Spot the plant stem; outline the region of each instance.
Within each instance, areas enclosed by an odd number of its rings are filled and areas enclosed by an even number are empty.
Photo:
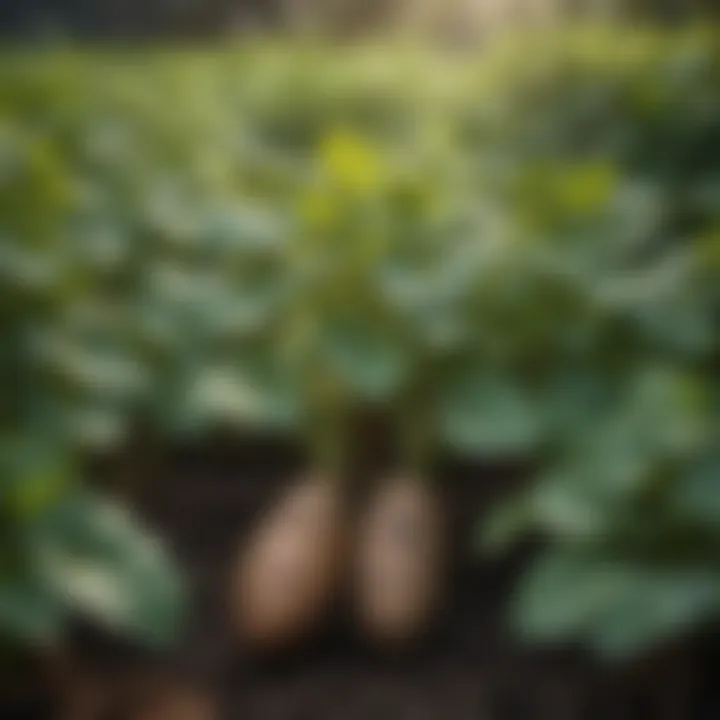
[[[340,479],[345,476],[348,450],[348,420],[349,410],[344,398],[337,388],[331,388],[329,392],[313,392],[313,405],[310,409],[308,426],[309,444],[313,466],[333,477]]]
[[[403,471],[410,473],[425,482],[430,472],[435,453],[434,443],[433,402],[432,386],[430,379],[432,374],[430,365],[425,364],[418,372],[415,378],[400,401],[399,434],[399,448],[401,467]]]

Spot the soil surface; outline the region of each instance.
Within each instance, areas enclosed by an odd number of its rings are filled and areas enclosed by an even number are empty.
[[[291,655],[269,663],[249,656],[227,627],[226,594],[230,565],[239,546],[252,530],[255,520],[302,467],[302,459],[289,449],[257,443],[177,451],[165,456],[153,471],[153,481],[140,489],[138,501],[148,522],[161,530],[189,575],[194,595],[191,625],[178,648],[167,658],[148,657],[114,640],[79,631],[76,645],[86,667],[110,674],[132,671],[152,684],[156,676],[164,678],[176,697],[175,709],[142,713],[143,720],[185,720],[179,708],[190,708],[191,701],[177,700],[177,693],[200,692],[200,707],[209,702],[213,708],[206,716],[200,711],[186,720],[325,720],[665,720],[717,720],[720,716],[720,690],[713,684],[711,651],[705,649],[676,657],[647,684],[636,681],[635,674],[604,671],[577,650],[538,651],[517,644],[506,627],[508,599],[528,553],[527,549],[500,561],[479,557],[472,550],[473,528],[498,499],[518,485],[519,477],[507,468],[472,467],[446,464],[439,474],[451,519],[456,550],[451,569],[451,595],[433,636],[412,651],[392,657],[373,652],[355,632],[348,609],[340,604],[319,635]],[[107,716],[77,715],[67,720],[109,720],[130,717],[119,712]],[[362,470],[371,477],[379,468],[369,461]],[[30,717],[1,711],[0,718]]]

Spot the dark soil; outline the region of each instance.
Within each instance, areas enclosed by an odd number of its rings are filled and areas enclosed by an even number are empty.
[[[270,663],[249,657],[229,629],[225,605],[229,567],[240,543],[250,533],[254,520],[303,465],[298,455],[289,449],[256,443],[244,446],[237,444],[174,452],[161,459],[153,481],[143,488],[139,502],[148,521],[162,530],[189,575],[195,595],[192,624],[178,649],[166,658],[149,658],[115,641],[86,632],[78,633],[77,647],[86,667],[107,673],[134,670],[147,679],[157,672],[178,682],[184,690],[197,686],[217,707],[219,720],[647,720],[708,720],[720,718],[720,690],[714,690],[711,659],[706,649],[677,657],[647,685],[637,682],[634,675],[600,669],[578,650],[540,651],[522,647],[513,640],[506,626],[507,602],[528,551],[495,562],[472,554],[471,540],[475,524],[500,496],[518,485],[518,473],[505,468],[477,468],[447,464],[439,474],[454,528],[456,550],[451,579],[452,595],[433,636],[409,653],[392,657],[372,652],[355,633],[346,608],[340,606],[319,635],[292,655]],[[21,716],[1,712],[3,720]],[[362,470],[373,476],[370,461]]]

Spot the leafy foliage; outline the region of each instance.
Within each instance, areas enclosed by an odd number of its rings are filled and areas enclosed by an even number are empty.
[[[183,612],[180,579],[156,540],[122,507],[76,486],[74,471],[58,449],[36,437],[34,442],[26,440],[4,443],[0,511],[3,518],[0,575],[0,641],[7,644],[43,645],[61,641],[70,613],[88,615],[112,629],[148,643],[163,644],[175,638]]]
[[[549,537],[548,558],[536,566],[517,607],[522,626],[537,637],[584,637],[603,651],[626,654],[718,614],[717,448],[720,393],[717,376],[720,275],[720,45],[712,31],[675,34],[586,31],[568,37],[540,36],[493,50],[478,60],[402,50],[359,49],[337,54],[309,46],[197,52],[5,54],[0,71],[0,257],[4,376],[17,378],[4,401],[2,423],[32,438],[49,430],[76,449],[116,443],[139,416],[166,434],[202,432],[214,426],[308,434],[322,447],[341,413],[369,401],[383,405],[411,424],[416,414],[430,417],[435,441],[462,455],[530,457],[544,469],[529,492],[501,511],[489,534],[501,545],[531,528]]]
[[[717,618],[720,610],[718,550],[720,543],[711,495],[720,483],[714,463],[719,437],[717,357],[718,347],[717,206],[696,201],[717,175],[717,103],[709,84],[720,70],[717,51],[688,41],[661,47],[647,37],[623,57],[588,63],[592,47],[530,86],[535,112],[520,113],[509,142],[524,153],[517,177],[509,184],[531,248],[526,256],[544,265],[543,274],[565,292],[577,315],[553,323],[565,337],[547,338],[542,353],[556,353],[544,378],[538,373],[549,435],[540,455],[544,469],[530,490],[501,509],[483,533],[486,546],[500,548],[530,529],[545,535],[548,549],[519,589],[514,609],[519,628],[537,640],[583,639],[609,658],[627,657],[684,634],[698,624]],[[704,496],[708,513],[687,504],[696,491]]]

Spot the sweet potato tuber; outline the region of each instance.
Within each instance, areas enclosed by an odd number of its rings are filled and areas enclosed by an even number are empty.
[[[444,525],[439,501],[428,486],[411,477],[397,477],[381,485],[371,502],[359,530],[359,543],[357,563],[357,594],[359,619],[364,630],[373,640],[393,644],[404,644],[417,638],[427,629],[440,600],[443,587]]]
[[[238,632],[246,643],[258,650],[275,650],[288,646],[311,630],[318,618],[331,602],[338,574],[341,549],[343,544],[344,512],[342,489],[336,478],[315,473],[294,484],[263,520],[242,552],[233,581],[231,597],[233,619]]]

